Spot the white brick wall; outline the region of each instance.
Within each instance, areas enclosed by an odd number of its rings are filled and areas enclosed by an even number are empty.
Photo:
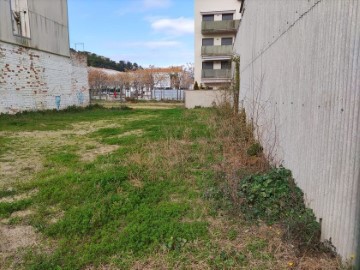
[[[1,42],[0,43],[0,113],[15,113],[28,110],[63,109],[72,105],[81,106],[85,106],[89,104],[88,77],[86,61],[86,57],[78,54],[72,54],[70,58],[64,57]]]

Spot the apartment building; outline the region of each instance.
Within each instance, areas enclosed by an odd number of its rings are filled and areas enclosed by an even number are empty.
[[[15,113],[27,110],[62,109],[72,105],[83,106],[89,104],[87,60],[85,55],[70,52],[67,0],[0,0],[0,113]]]
[[[240,10],[242,1],[236,0],[195,0],[195,80],[200,85],[214,89],[219,88],[224,85],[228,85],[231,81],[232,76],[231,67],[231,60],[233,53],[233,46],[238,28],[241,16]]]

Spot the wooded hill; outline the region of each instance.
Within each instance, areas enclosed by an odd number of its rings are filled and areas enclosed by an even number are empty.
[[[122,72],[127,71],[132,71],[136,70],[141,69],[143,68],[136,63],[134,63],[127,61],[122,60],[118,62],[117,62],[106,57],[95,54],[95,53],[85,51],[81,53],[83,53],[87,55],[88,66],[110,69],[115,70]]]

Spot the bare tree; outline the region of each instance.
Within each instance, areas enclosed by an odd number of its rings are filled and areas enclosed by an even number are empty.
[[[94,93],[99,94],[102,90],[107,88],[108,80],[108,75],[105,73],[99,70],[94,69],[90,69],[89,72],[89,86],[93,94]]]

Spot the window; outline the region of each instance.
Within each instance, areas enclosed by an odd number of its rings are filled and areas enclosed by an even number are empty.
[[[221,61],[221,69],[231,69],[231,65],[230,61]]]
[[[221,40],[221,44],[222,46],[227,45],[232,45],[233,40],[230,36],[230,38],[222,38]]]
[[[229,13],[227,14],[222,14],[222,19],[223,21],[228,20],[233,20],[233,13]]]
[[[206,70],[210,70],[208,69],[212,70],[213,68],[213,62],[203,62],[202,65],[202,69]]]
[[[211,15],[203,15],[203,21],[214,21],[214,15],[213,14]]]
[[[29,18],[28,5],[27,0],[11,0],[11,13],[13,30],[13,34],[19,36],[30,38],[30,27]]]
[[[202,46],[213,46],[214,44],[214,39],[212,38],[205,38],[203,39],[202,40]]]

